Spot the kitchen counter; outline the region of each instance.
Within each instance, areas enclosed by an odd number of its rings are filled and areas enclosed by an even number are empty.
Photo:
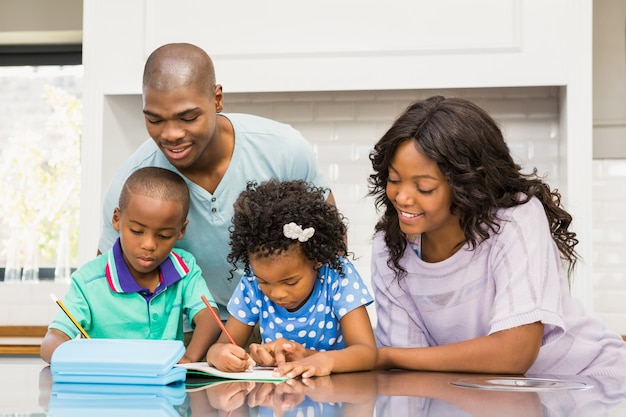
[[[531,384],[512,387],[483,389],[453,385],[459,383],[472,385],[479,381],[499,381],[507,378],[465,374],[396,371],[341,374],[280,384],[230,381],[190,389],[183,385],[162,387],[106,386],[107,395],[85,393],[99,387],[88,384],[84,391],[69,393],[64,384],[53,384],[49,367],[38,358],[0,357],[0,415],[43,415],[57,416],[76,415],[120,415],[209,416],[325,416],[330,415],[391,417],[414,416],[606,416],[626,416],[626,381],[595,380],[581,377],[559,378],[560,386],[548,381],[541,386]],[[554,377],[537,376],[523,381],[547,380]]]

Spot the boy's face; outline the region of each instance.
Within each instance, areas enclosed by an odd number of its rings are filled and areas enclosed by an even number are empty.
[[[114,229],[120,233],[120,240],[124,258],[131,272],[136,279],[147,275],[151,275],[169,255],[176,242],[183,237],[187,223],[183,216],[181,203],[163,200],[135,194],[130,199],[127,207],[122,213],[117,207],[114,212],[112,221]]]

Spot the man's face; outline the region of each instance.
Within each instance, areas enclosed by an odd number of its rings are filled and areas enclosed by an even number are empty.
[[[143,93],[143,109],[147,131],[171,164],[184,174],[186,170],[202,169],[202,161],[216,131],[216,117],[217,109],[221,110],[223,96],[219,84],[211,95],[192,86],[185,86],[163,91],[145,87]]]

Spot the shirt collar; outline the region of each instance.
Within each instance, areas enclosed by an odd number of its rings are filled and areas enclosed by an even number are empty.
[[[139,286],[130,272],[124,260],[119,237],[109,252],[106,268],[106,273],[107,281],[111,290],[118,293],[129,293],[146,291],[146,289]],[[159,267],[160,273],[160,284],[155,293],[161,292],[164,289],[182,279],[189,272],[189,268],[184,261],[179,255],[172,251]]]

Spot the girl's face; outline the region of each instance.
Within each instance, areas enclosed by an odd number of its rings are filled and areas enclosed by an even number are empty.
[[[408,235],[423,234],[433,237],[442,233],[447,234],[452,231],[456,232],[460,231],[459,218],[450,212],[452,197],[452,191],[435,161],[431,160],[418,151],[412,140],[406,140],[398,146],[390,162],[386,194],[397,211],[401,231]]]
[[[295,311],[305,304],[312,292],[318,275],[313,262],[306,258],[299,244],[293,244],[285,251],[277,255],[266,257],[257,256],[253,253],[249,254],[250,267],[254,274],[261,290],[270,300],[291,312]]]

